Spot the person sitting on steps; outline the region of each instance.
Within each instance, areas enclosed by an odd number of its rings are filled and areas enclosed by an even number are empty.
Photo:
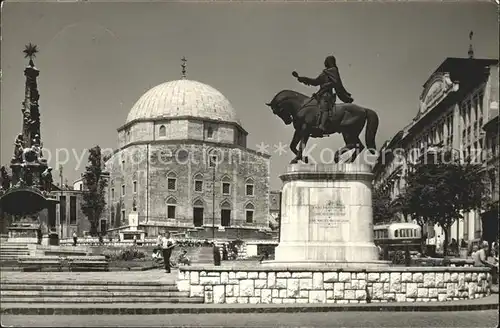
[[[325,69],[323,71],[318,77],[314,79],[306,77],[296,76],[299,82],[309,86],[320,86],[320,90],[312,96],[318,101],[320,110],[320,124],[319,128],[325,134],[331,131],[338,131],[341,119],[335,109],[336,96],[345,103],[351,103],[354,101],[349,92],[344,88],[334,56],[328,56],[324,62]],[[329,113],[332,109],[333,112],[331,121],[334,125],[331,129],[327,129],[326,125],[328,121]],[[333,91],[335,90],[336,94]]]
[[[187,256],[187,250],[183,250],[183,252],[179,255],[178,260],[177,260],[179,264],[190,266],[191,263],[189,258]]]

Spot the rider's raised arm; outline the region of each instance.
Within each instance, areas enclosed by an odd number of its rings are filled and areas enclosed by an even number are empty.
[[[301,77],[297,80],[302,83],[311,86],[318,86],[326,82],[327,76],[323,73],[322,73],[316,78]]]

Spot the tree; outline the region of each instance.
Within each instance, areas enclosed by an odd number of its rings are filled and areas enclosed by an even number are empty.
[[[90,224],[90,235],[93,236],[97,235],[98,226],[101,215],[106,205],[105,196],[105,190],[107,186],[107,180],[103,177],[102,172],[103,163],[101,156],[101,149],[98,145],[89,150],[89,158],[88,156],[89,165],[86,166],[86,170],[83,176],[84,193],[83,194],[83,202],[81,206],[82,212],[88,217]]]
[[[487,192],[483,181],[482,166],[469,163],[461,164],[453,163],[421,164],[411,165],[406,181],[407,185],[405,191],[401,198],[404,203],[404,210],[422,226],[428,223],[438,224],[444,230],[444,254],[447,254],[449,229],[454,222],[462,218],[462,213],[482,208],[486,204]]]
[[[420,200],[417,196],[418,193],[413,186],[408,186],[397,196],[393,204],[394,205],[393,210],[400,212],[405,216],[409,215],[414,222],[420,226],[421,230],[421,238],[420,242],[421,252],[424,253],[424,248],[426,236],[426,227],[429,221],[429,217],[420,215],[424,213],[419,212]]]
[[[373,221],[374,224],[380,224],[387,223],[393,218],[394,212],[391,207],[391,199],[389,191],[389,188],[386,188],[382,187],[375,188],[372,194]]]

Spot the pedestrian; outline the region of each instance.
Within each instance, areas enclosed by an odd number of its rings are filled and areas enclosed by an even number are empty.
[[[162,244],[162,240],[163,236],[161,232],[158,233],[157,242],[157,246],[161,247]]]
[[[488,243],[487,241],[483,241],[483,242],[479,244],[479,249],[475,252],[473,252],[472,257],[474,261],[474,266],[489,266],[487,260]]]
[[[77,236],[76,231],[74,231],[72,237],[73,235],[73,246],[77,246],[77,238],[78,240]]]
[[[223,261],[227,261],[228,259],[228,250],[226,244],[223,244],[222,255],[223,253],[222,259]]]
[[[162,239],[162,249],[164,261],[165,269],[166,272],[169,273],[171,272],[170,263],[170,259],[172,251],[172,250],[175,246],[175,242],[171,237],[170,231],[169,233],[168,231]]]

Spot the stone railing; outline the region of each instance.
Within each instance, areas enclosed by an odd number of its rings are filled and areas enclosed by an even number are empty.
[[[352,269],[341,270],[304,268],[300,269],[272,269],[265,267],[254,268],[202,267],[180,267],[177,285],[180,291],[188,291],[191,297],[204,297],[206,303],[254,303],[346,303],[444,301],[479,298],[489,295],[491,274],[489,268],[475,267],[393,267],[362,270]]]

